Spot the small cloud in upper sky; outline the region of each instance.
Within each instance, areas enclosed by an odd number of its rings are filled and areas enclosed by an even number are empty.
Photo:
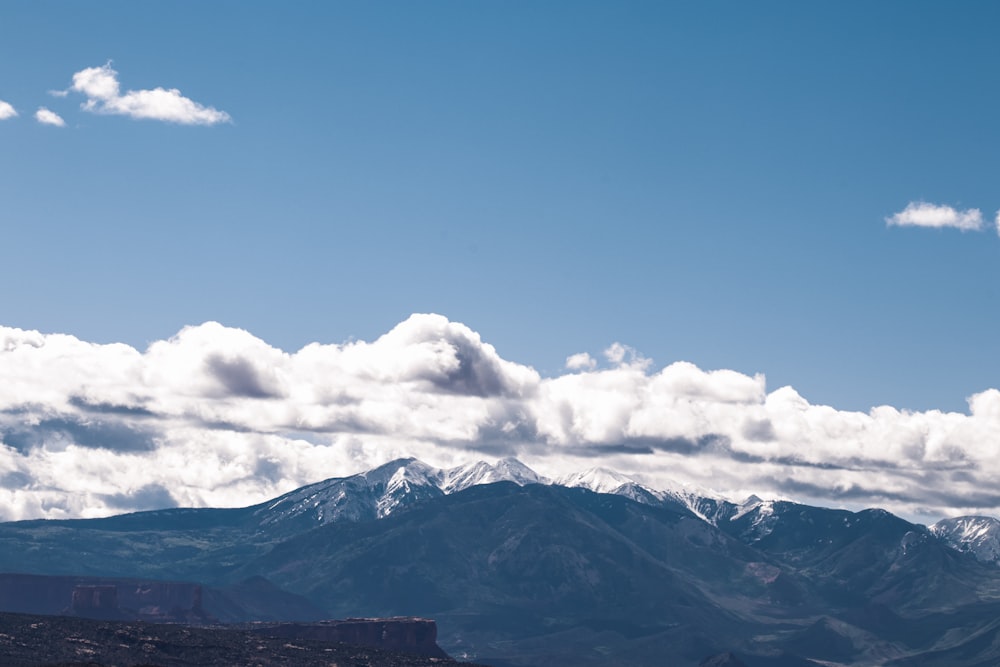
[[[211,107],[204,106],[182,95],[178,89],[165,89],[160,87],[150,90],[131,90],[121,93],[117,73],[108,62],[104,66],[87,68],[74,74],[71,90],[85,95],[89,99],[80,106],[84,110],[99,114],[122,115],[135,119],[150,119],[188,125],[212,125],[231,121],[229,114]]]
[[[15,117],[18,115],[16,111],[12,105],[4,101],[0,100],[0,120],[4,120]]]
[[[946,205],[937,205],[925,202],[910,202],[904,210],[886,218],[887,226],[911,226],[935,228],[955,228],[965,231],[977,231],[983,228],[984,223],[981,211],[974,208],[961,211]]]
[[[570,370],[593,370],[597,364],[596,360],[591,357],[591,355],[585,352],[574,354],[566,358],[565,367]]]
[[[44,107],[39,107],[35,114],[35,118],[40,123],[60,127],[65,127],[65,121],[56,113]]]

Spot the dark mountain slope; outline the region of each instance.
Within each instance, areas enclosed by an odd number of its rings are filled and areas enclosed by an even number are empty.
[[[101,524],[110,520],[100,519],[92,523],[84,521],[65,522],[55,521],[0,524],[0,571],[46,574],[81,575],[196,580],[211,583],[222,578],[235,567],[267,549],[273,541],[268,535],[233,527],[167,529],[145,528],[139,521],[126,528],[118,523],[107,529]]]
[[[227,586],[207,587],[195,583],[122,578],[16,574],[2,573],[0,577],[0,611],[33,614],[71,615],[98,618],[139,619],[157,622],[218,623],[289,620],[311,621],[325,618],[325,612],[304,598],[280,589],[260,576]],[[97,589],[112,589],[100,595]]]
[[[908,615],[948,609],[994,596],[1000,588],[1000,571],[985,566],[951,548],[923,526],[910,523],[882,510],[866,510],[855,513],[783,502],[764,503],[734,519],[719,522],[720,529],[743,540],[787,569],[796,571],[811,582],[829,604],[850,608],[863,607],[873,602]]]
[[[777,568],[761,562],[759,555],[686,512],[645,506],[617,496],[595,494],[586,490],[503,483],[476,487],[420,505],[377,522],[330,524],[291,539],[234,573],[240,577],[265,572],[278,584],[329,608],[331,614],[422,615],[437,618],[442,628],[442,645],[453,655],[504,640],[503,657],[533,664],[609,664],[610,656],[628,656],[632,664],[649,664],[654,652],[679,662],[697,660],[746,637],[747,626],[767,623],[762,610],[770,609]],[[489,663],[492,656],[477,648],[476,658]],[[761,577],[760,568],[773,570]]]
[[[935,638],[930,647],[916,654],[885,663],[889,667],[995,667],[1000,664],[1000,604],[972,606],[961,611],[949,618],[944,615],[924,619],[922,624],[932,631]],[[941,627],[953,627],[961,630],[948,633],[939,632]]]
[[[233,569],[270,548],[274,543],[333,521],[374,521],[380,514],[444,494],[421,474],[430,469],[415,459],[401,459],[362,474],[325,480],[251,507],[227,509],[202,509],[180,508],[140,512],[96,519],[20,521],[0,524],[0,570],[40,574],[148,577],[175,579],[194,579],[211,582],[225,578]],[[401,467],[409,474],[397,475]]]

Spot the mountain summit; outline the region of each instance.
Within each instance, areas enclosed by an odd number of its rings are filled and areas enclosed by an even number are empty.
[[[303,487],[257,507],[255,513],[262,526],[275,526],[306,521],[314,525],[323,525],[341,520],[357,521],[387,517],[399,508],[424,500],[458,492],[473,486],[506,481],[522,486],[529,484],[549,484],[550,480],[538,474],[516,459],[507,457],[492,464],[481,461],[451,468],[435,468],[412,457],[394,460],[369,471],[342,478],[334,478]]]
[[[978,516],[966,516],[954,518],[944,519],[930,526],[931,532],[954,548],[974,555],[977,560],[990,563],[1000,564],[1000,520],[994,517]]]

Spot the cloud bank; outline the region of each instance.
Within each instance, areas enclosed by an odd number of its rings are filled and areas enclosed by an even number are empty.
[[[5,120],[18,116],[17,112],[13,106],[9,103],[0,99],[0,120]]]
[[[530,367],[504,359],[472,329],[438,315],[414,315],[374,341],[308,345],[293,354],[277,349],[247,332],[212,323],[189,327],[140,351],[123,344],[96,345],[68,336],[0,327],[0,518],[94,516],[172,504],[190,506],[247,506],[322,478],[351,474],[400,456],[416,456],[438,467],[504,455],[516,455],[549,477],[603,464],[663,489],[677,481],[712,488],[737,500],[751,492],[835,505],[879,506],[913,517],[1000,512],[1000,492],[993,489],[1000,470],[1000,390],[988,389],[969,398],[969,413],[909,412],[882,405],[862,414],[810,403],[789,386],[768,391],[764,377],[676,362],[659,368],[627,346],[615,344],[606,349],[604,364],[584,353],[569,356],[566,374],[545,379]]]
[[[149,90],[131,90],[121,93],[117,73],[108,62],[104,66],[87,68],[74,74],[70,90],[83,94],[88,98],[81,106],[82,110],[100,114],[121,115],[136,119],[149,119],[187,125],[213,125],[232,121],[229,114],[211,107],[204,106],[182,95],[178,89],[166,89],[159,87]]]

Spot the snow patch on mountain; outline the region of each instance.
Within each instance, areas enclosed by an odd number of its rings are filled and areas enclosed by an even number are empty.
[[[457,492],[476,485],[487,484],[503,481],[510,481],[522,486],[529,484],[550,484],[550,480],[538,474],[530,468],[515,458],[505,458],[492,465],[482,461],[441,471],[442,479],[441,489],[447,494]]]
[[[1000,520],[992,517],[980,516],[965,516],[954,518],[944,519],[928,527],[931,532],[950,546],[960,551],[972,554],[978,561],[1000,564]]]
[[[575,473],[558,478],[555,482],[556,485],[573,488],[586,488],[597,493],[603,493],[610,494],[614,493],[620,488],[629,484],[641,486],[634,479],[607,468],[596,467],[581,472]]]
[[[746,520],[747,524],[740,534],[750,543],[758,541],[771,533],[779,520],[779,515],[775,513],[774,500],[763,500],[755,495],[751,495],[739,504],[735,513],[728,517],[730,521]]]
[[[597,467],[559,478],[552,483],[562,486],[586,488],[597,493],[606,493],[623,496],[640,503],[654,506],[666,504],[679,505],[703,520],[714,525],[732,504],[714,492],[695,486],[672,481],[664,489],[655,489],[631,477],[609,469]]]
[[[492,463],[480,461],[450,468],[436,468],[411,457],[392,461],[372,470],[347,477],[329,479],[291,492],[255,509],[254,515],[261,526],[308,522],[316,526],[341,520],[356,521],[383,518],[402,508],[417,502],[462,491],[474,486],[507,481],[520,485],[541,484],[586,488],[594,492],[620,495],[640,503],[652,506],[672,505],[689,511],[712,525],[739,512],[738,516],[757,507],[737,506],[706,490],[673,482],[666,490],[655,489],[627,475],[605,468],[595,468],[550,480],[515,458],[504,458]]]
[[[352,522],[383,518],[414,503],[462,491],[474,486],[506,481],[520,485],[543,484],[585,488],[593,492],[619,495],[649,506],[683,508],[712,525],[733,524],[745,541],[753,543],[769,535],[780,521],[783,510],[775,502],[752,495],[739,503],[733,503],[708,490],[673,482],[664,489],[655,489],[642,483],[637,479],[610,469],[597,467],[551,480],[539,474],[516,458],[505,458],[492,463],[480,461],[450,468],[436,468],[413,458],[403,458],[354,476],[330,479],[298,489],[253,509],[252,515],[259,526],[272,529],[283,526],[290,531],[344,520]],[[943,520],[929,527],[931,533],[954,549],[971,554],[980,561],[1000,565],[1000,520],[992,517],[967,516]],[[844,526],[850,528],[856,516],[844,517]]]
[[[694,485],[677,482],[672,480],[661,493],[685,507],[697,516],[707,522],[714,525],[732,508],[733,504],[719,494],[704,488]]]
[[[384,518],[401,508],[420,501],[457,492],[476,485],[507,481],[522,485],[538,483],[547,484],[552,482],[516,459],[501,459],[493,465],[482,461],[448,469],[436,468],[413,458],[405,458],[392,461],[377,468],[349,477],[329,479],[291,492],[257,508],[254,514],[261,526],[306,521],[319,525],[341,520],[355,521]]]
[[[376,517],[383,518],[396,509],[417,500],[421,500],[442,495],[440,485],[441,471],[419,461],[415,460],[408,460],[399,464],[385,483],[384,488],[375,487],[376,492],[380,492],[376,502]]]
[[[734,521],[739,519],[760,507],[764,504],[764,501],[755,495],[751,495],[742,501],[738,506],[736,513],[730,517],[730,520]],[[773,506],[771,509],[773,513]]]

